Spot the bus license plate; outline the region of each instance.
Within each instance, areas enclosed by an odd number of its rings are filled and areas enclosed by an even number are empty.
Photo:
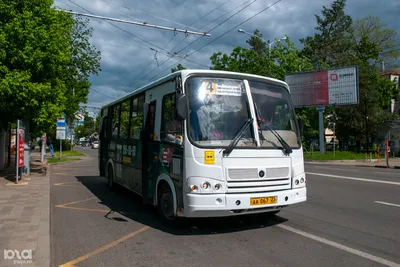
[[[277,203],[277,197],[275,196],[271,197],[267,197],[253,198],[250,199],[250,205],[253,206],[260,205],[273,204]]]

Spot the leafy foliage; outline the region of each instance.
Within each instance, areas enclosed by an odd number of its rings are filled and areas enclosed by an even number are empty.
[[[23,119],[31,122],[31,131],[42,132],[54,127],[56,119],[65,113],[70,117],[79,107],[79,102],[85,102],[90,84],[88,80],[89,75],[96,74],[100,71],[100,53],[88,43],[92,31],[87,26],[87,22],[79,19],[74,20],[71,15],[58,11],[51,7],[53,0],[33,0],[29,1],[17,0],[2,0],[0,4],[0,104],[1,115],[0,119],[3,123]]]
[[[184,67],[179,63],[175,68],[171,68],[171,71],[172,73],[177,71],[187,69]]]
[[[211,57],[211,69],[234,71],[262,75],[267,75],[270,68],[272,77],[283,80],[286,74],[300,71],[315,70],[323,70],[331,68],[357,65],[359,70],[360,105],[334,107],[326,107],[325,116],[331,115],[334,109],[337,115],[336,128],[336,135],[342,144],[346,145],[348,141],[356,141],[356,150],[360,150],[362,144],[366,142],[368,136],[374,141],[378,141],[378,129],[393,122],[394,118],[388,111],[392,98],[399,99],[400,95],[399,91],[390,80],[380,75],[376,63],[389,58],[396,58],[400,53],[396,51],[381,53],[396,44],[396,32],[382,24],[377,17],[368,17],[357,20],[353,23],[353,19],[345,13],[346,0],[336,0],[328,7],[322,6],[322,15],[316,15],[317,24],[314,35],[299,39],[304,48],[299,51],[287,35],[285,41],[275,40],[269,52],[267,47],[270,42],[263,39],[262,34],[257,28],[250,39],[246,42],[251,48],[235,47],[230,54],[214,53]],[[309,144],[313,139],[318,141],[318,113],[315,108],[300,108],[295,112],[304,117],[305,129],[304,143]],[[330,120],[326,120],[324,126],[329,127]]]
[[[299,40],[305,45],[300,54],[310,58],[315,68],[324,69],[316,60],[320,60],[329,67],[339,67],[351,65],[357,65],[359,69],[359,89],[360,101],[359,105],[337,107],[336,111],[338,118],[336,126],[336,136],[343,145],[352,140],[356,141],[356,150],[360,151],[361,145],[367,143],[367,136],[377,142],[377,129],[383,124],[387,124],[392,120],[392,116],[384,111],[389,107],[392,98],[398,98],[399,92],[389,80],[379,75],[378,70],[374,63],[379,60],[382,50],[393,44],[396,32],[387,28],[379,22],[377,18],[369,17],[356,21],[353,25],[351,17],[344,13],[346,0],[335,0],[330,8],[322,7],[322,17],[316,15],[317,21],[316,33],[312,36]],[[332,109],[327,107],[325,115],[331,114]],[[393,52],[390,56],[396,56]],[[314,125],[315,129],[319,125]]]

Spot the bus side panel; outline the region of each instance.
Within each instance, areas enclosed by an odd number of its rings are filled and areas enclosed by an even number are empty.
[[[122,168],[123,176],[122,181],[123,185],[127,187],[136,193],[141,195],[142,191],[142,181],[141,183],[142,177],[142,168],[141,164],[142,160],[141,141],[136,139],[128,139],[122,143]]]
[[[147,170],[148,184],[149,200],[152,199],[155,193],[155,188],[158,177],[162,174],[167,174],[171,178],[174,183],[177,196],[178,200],[178,207],[183,207],[183,164],[184,160],[183,147],[179,145],[177,145],[167,142],[150,142],[149,147],[149,169]]]

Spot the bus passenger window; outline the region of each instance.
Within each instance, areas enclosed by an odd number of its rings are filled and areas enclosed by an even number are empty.
[[[130,138],[133,139],[140,139],[140,134],[143,128],[143,121],[144,117],[143,112],[144,99],[144,95],[142,95],[133,99],[132,100],[132,110],[131,117],[130,134]]]
[[[129,120],[130,104],[130,100],[126,100],[126,101],[122,103],[121,113],[121,117],[120,130],[119,137],[123,139],[127,139],[128,138],[129,128]]]
[[[162,104],[162,114],[163,114],[161,130],[161,140],[169,142],[178,144],[182,144],[183,139],[182,136],[182,123],[178,120],[176,120],[175,113],[176,108],[175,99],[175,93],[173,93],[168,95],[164,96]]]
[[[112,127],[112,137],[114,138],[118,138],[119,136],[119,131],[120,109],[120,105],[117,105],[113,107]]]

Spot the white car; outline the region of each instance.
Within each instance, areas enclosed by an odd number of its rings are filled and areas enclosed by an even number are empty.
[[[93,141],[92,144],[92,149],[98,149],[99,143],[98,141]]]

